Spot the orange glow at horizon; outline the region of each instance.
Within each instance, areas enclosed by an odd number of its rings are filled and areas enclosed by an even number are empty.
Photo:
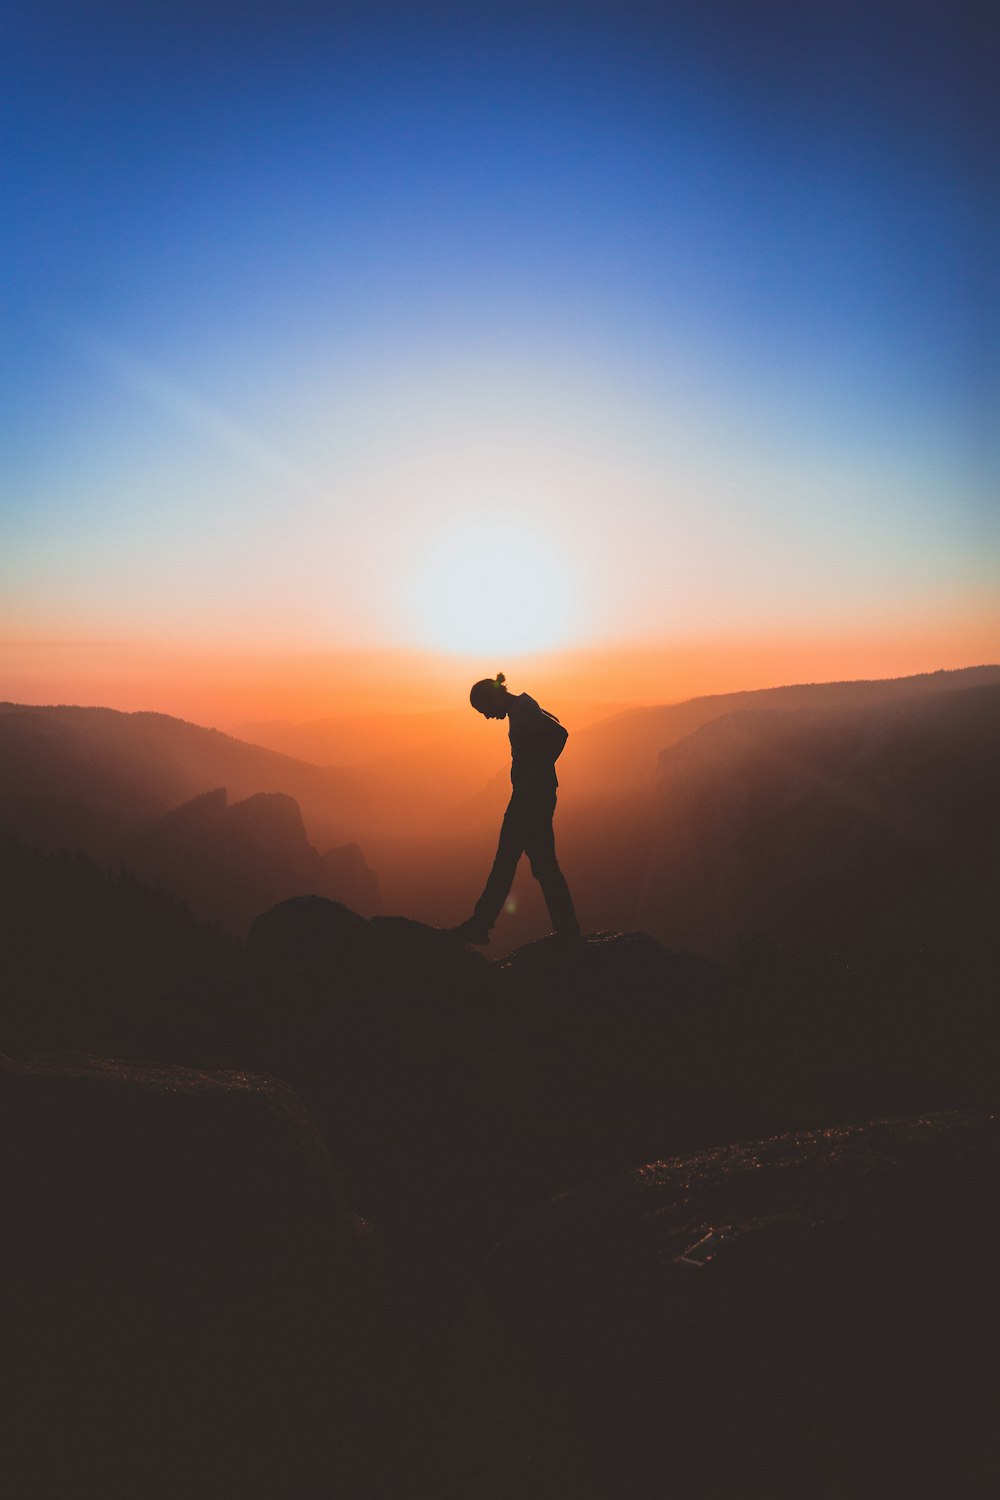
[[[230,732],[249,722],[281,720],[297,723],[341,715],[438,712],[466,706],[468,685],[479,676],[504,670],[514,691],[530,691],[558,711],[559,703],[612,712],[628,706],[675,702],[697,696],[795,683],[885,678],[1000,661],[1000,631],[973,621],[920,635],[813,637],[770,636],[606,644],[501,658],[389,649],[361,651],[240,651],[225,647],[116,642],[0,641],[1,697],[24,704],[81,704],[130,711],[157,711]]]

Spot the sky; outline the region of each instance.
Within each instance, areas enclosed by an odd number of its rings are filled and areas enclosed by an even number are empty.
[[[0,10],[3,212],[0,222],[0,697],[161,708],[219,719],[329,711],[339,692],[448,691],[450,678],[521,667],[585,681],[608,700],[951,667],[1000,658],[998,178],[997,23],[988,4],[697,0],[568,4],[186,3],[35,0]]]

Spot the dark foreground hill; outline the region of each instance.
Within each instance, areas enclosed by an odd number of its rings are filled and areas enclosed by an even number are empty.
[[[370,1231],[344,1204],[322,1143],[289,1090],[266,1078],[80,1059],[55,1059],[16,1063],[0,1057],[0,1177],[3,1187],[0,1375],[4,1409],[3,1488],[17,1497],[92,1496],[127,1497],[312,1496],[336,1482],[342,1493],[373,1493],[380,1423],[392,1410],[391,1382],[380,1367],[385,1292]]]
[[[23,1058],[0,1069],[4,1339],[0,1359],[13,1435],[3,1460],[12,1493],[28,1496],[172,1496],[491,1500],[646,1500],[658,1495],[880,1497],[890,1493],[985,1494],[996,1451],[986,1368],[1000,1237],[990,1195],[997,1165],[994,1010],[957,1015],[958,987],[942,995],[937,1017],[898,1030],[899,995],[842,1024],[798,972],[776,990],[632,932],[595,934],[576,946],[545,938],[496,963],[405,917],[366,918],[318,896],[286,901],[256,919],[245,946],[200,927],[184,909],[77,862],[34,856],[35,911],[47,886],[51,904],[21,956],[63,947],[33,992],[49,1009],[48,1046],[121,1043],[144,1062]],[[93,957],[87,986],[75,978],[89,922],[70,927],[54,893],[78,881],[106,924],[97,947],[121,945],[114,1007],[104,1011]],[[156,993],[167,931],[185,959]],[[153,902],[139,942],[126,938],[144,901]],[[893,1066],[881,1039],[889,1016]]]
[[[217,1066],[238,1057],[243,952],[234,939],[198,921],[178,899],[142,884],[128,873],[108,873],[80,854],[47,854],[6,838],[0,841],[0,1052],[19,1053],[72,1049],[103,1052],[116,1056]]]
[[[591,934],[579,947],[544,938],[494,964],[421,924],[394,916],[365,920],[334,903],[309,898],[283,903],[253,923],[247,947],[254,1057],[292,1083],[323,1128],[353,1200],[385,1228],[437,1242],[462,1184],[462,1233],[484,1246],[527,1193],[539,1197],[658,1154],[782,1129],[810,1127],[914,1109],[988,1105],[994,1096],[998,1015],[994,997],[957,982],[930,1004],[908,1006],[906,991],[867,992],[858,1004],[852,971],[824,976],[797,969],[736,976],[689,953],[670,951],[644,933]]]
[[[730,1496],[750,1500],[840,1500],[844,1497],[986,1497],[1000,1477],[1000,1440],[995,1420],[998,1216],[983,1187],[1000,1168],[1000,1119],[941,1114],[784,1136],[648,1164],[556,1199],[500,1244],[482,1267],[474,1300],[476,1318],[464,1412],[473,1430],[465,1492],[492,1500],[520,1494],[543,1500],[651,1500],[663,1496]]]

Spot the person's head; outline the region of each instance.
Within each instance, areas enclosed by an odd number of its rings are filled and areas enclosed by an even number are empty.
[[[470,704],[480,713],[488,718],[501,719],[506,717],[508,693],[505,683],[505,675],[501,672],[494,678],[481,680],[475,683],[470,691]]]

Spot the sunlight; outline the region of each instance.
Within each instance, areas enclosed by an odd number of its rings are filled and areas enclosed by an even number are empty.
[[[574,591],[566,562],[549,541],[520,522],[504,523],[496,519],[461,523],[436,536],[425,551],[410,598],[416,628],[424,644],[459,653],[516,654],[546,649],[564,640],[573,620]]]
[[[251,431],[145,360],[93,333],[79,322],[68,324],[68,332],[79,348],[126,389],[138,394],[153,407],[190,432],[205,438],[244,464],[278,480],[287,488],[314,497],[320,494],[314,481]]]

